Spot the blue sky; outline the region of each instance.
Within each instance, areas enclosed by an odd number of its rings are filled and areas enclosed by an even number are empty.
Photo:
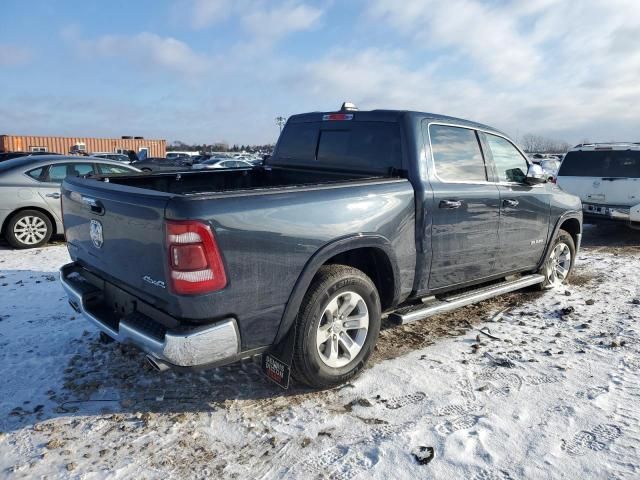
[[[583,141],[640,140],[640,46],[640,10],[633,0],[584,0],[576,2],[562,0],[494,1],[466,0],[350,0],[318,1],[284,0],[64,1],[4,0],[0,44],[0,133],[88,136],[140,135],[192,142],[262,143],[275,141],[278,131],[273,117],[305,111],[335,109],[346,99],[362,108],[407,108],[464,117],[499,127],[516,137],[530,132],[573,142]]]

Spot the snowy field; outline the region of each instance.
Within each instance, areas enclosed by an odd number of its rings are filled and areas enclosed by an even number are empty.
[[[70,309],[57,278],[57,268],[69,260],[63,244],[27,251],[0,250],[0,478],[300,478],[306,478],[569,479],[640,479],[640,232],[588,227],[573,281],[566,288],[540,293],[515,293],[443,316],[400,328],[384,328],[371,367],[352,383],[331,391],[315,392],[295,387],[286,392],[265,381],[253,362],[195,374],[157,373],[144,366],[142,355],[134,349],[99,342],[97,331]]]

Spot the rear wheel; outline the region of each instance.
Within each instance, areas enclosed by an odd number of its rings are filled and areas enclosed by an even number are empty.
[[[543,288],[551,288],[559,286],[566,282],[572,271],[574,266],[576,253],[574,240],[569,233],[560,229],[550,248],[543,266],[540,273],[544,275],[545,279],[541,286]]]
[[[39,247],[47,243],[52,235],[53,231],[53,226],[48,216],[41,212],[36,210],[24,210],[15,214],[8,223],[5,230],[5,239],[15,248],[23,249]]]
[[[373,351],[380,327],[381,306],[377,290],[371,279],[358,269],[342,265],[329,265],[321,268],[304,298],[297,320],[297,331],[293,364],[293,372],[296,379],[312,387],[323,388],[334,386],[346,382],[361,371]]]

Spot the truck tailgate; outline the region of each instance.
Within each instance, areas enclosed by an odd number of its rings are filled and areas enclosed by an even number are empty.
[[[143,190],[94,180],[70,179],[64,182],[62,190],[62,203],[66,238],[72,259],[114,280],[123,288],[133,290],[146,300],[160,306],[170,298],[165,282],[167,257],[164,241],[164,212],[171,195],[161,192]]]

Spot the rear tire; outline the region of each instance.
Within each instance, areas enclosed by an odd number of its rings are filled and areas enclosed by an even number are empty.
[[[47,243],[53,234],[53,226],[51,221],[47,215],[37,210],[23,210],[13,215],[6,226],[5,233],[5,237],[9,244],[15,248],[22,249],[41,247]]]
[[[293,362],[293,375],[297,380],[315,388],[327,388],[341,384],[353,378],[361,371],[373,351],[380,329],[381,306],[377,290],[371,279],[361,271],[345,265],[328,265],[321,268],[306,293],[296,320],[296,335]]]
[[[539,272],[545,276],[544,282],[540,284],[540,289],[547,289],[559,286],[565,283],[572,273],[575,262],[576,252],[574,240],[570,234],[564,230],[560,229],[553,241],[548,251],[547,256],[543,265]]]

